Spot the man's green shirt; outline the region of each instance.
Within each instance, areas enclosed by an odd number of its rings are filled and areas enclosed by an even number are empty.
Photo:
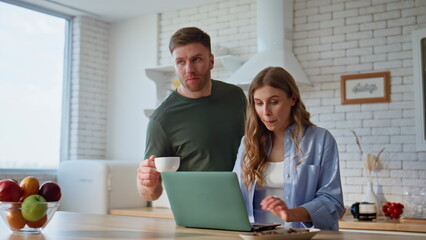
[[[245,95],[241,88],[234,85],[215,80],[212,80],[212,92],[210,96],[195,99],[182,96],[175,91],[156,109],[152,115],[148,124],[145,154],[145,158],[149,158],[152,154],[158,157],[165,156],[180,156],[182,160],[178,171],[230,171],[233,169],[241,139],[244,134],[245,115],[247,100]]]

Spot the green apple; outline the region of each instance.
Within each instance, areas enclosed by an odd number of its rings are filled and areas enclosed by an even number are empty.
[[[43,218],[46,213],[47,209],[47,202],[43,196],[37,194],[33,194],[25,198],[23,202],[22,201],[21,209],[22,215],[25,220],[33,222],[37,221]]]

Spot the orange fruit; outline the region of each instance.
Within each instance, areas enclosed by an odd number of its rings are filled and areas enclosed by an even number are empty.
[[[6,219],[8,223],[10,228],[13,230],[18,230],[24,227],[26,223],[26,222],[21,213],[21,210],[19,209],[11,209],[6,215]]]
[[[27,176],[29,177],[25,177],[20,183],[20,186],[23,191],[22,197],[21,197],[20,201],[22,201],[27,197],[30,195],[37,194],[39,190],[39,186],[40,186],[38,179],[32,176]]]
[[[26,221],[26,224],[29,226],[27,227],[34,228],[40,228],[44,226],[47,221],[47,214],[46,214],[39,220],[34,222],[28,221]]]

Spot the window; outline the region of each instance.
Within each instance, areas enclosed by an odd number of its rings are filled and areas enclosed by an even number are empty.
[[[0,168],[17,169],[53,169],[58,167],[61,157],[67,148],[67,119],[69,79],[69,68],[70,18],[57,13],[50,12],[40,8],[36,9],[28,5],[20,6],[0,1]]]

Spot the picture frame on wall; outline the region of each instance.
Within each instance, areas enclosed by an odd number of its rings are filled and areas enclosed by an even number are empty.
[[[367,73],[361,74],[341,75],[341,104],[354,104],[375,103],[390,102],[390,72],[378,72],[376,73]]]

